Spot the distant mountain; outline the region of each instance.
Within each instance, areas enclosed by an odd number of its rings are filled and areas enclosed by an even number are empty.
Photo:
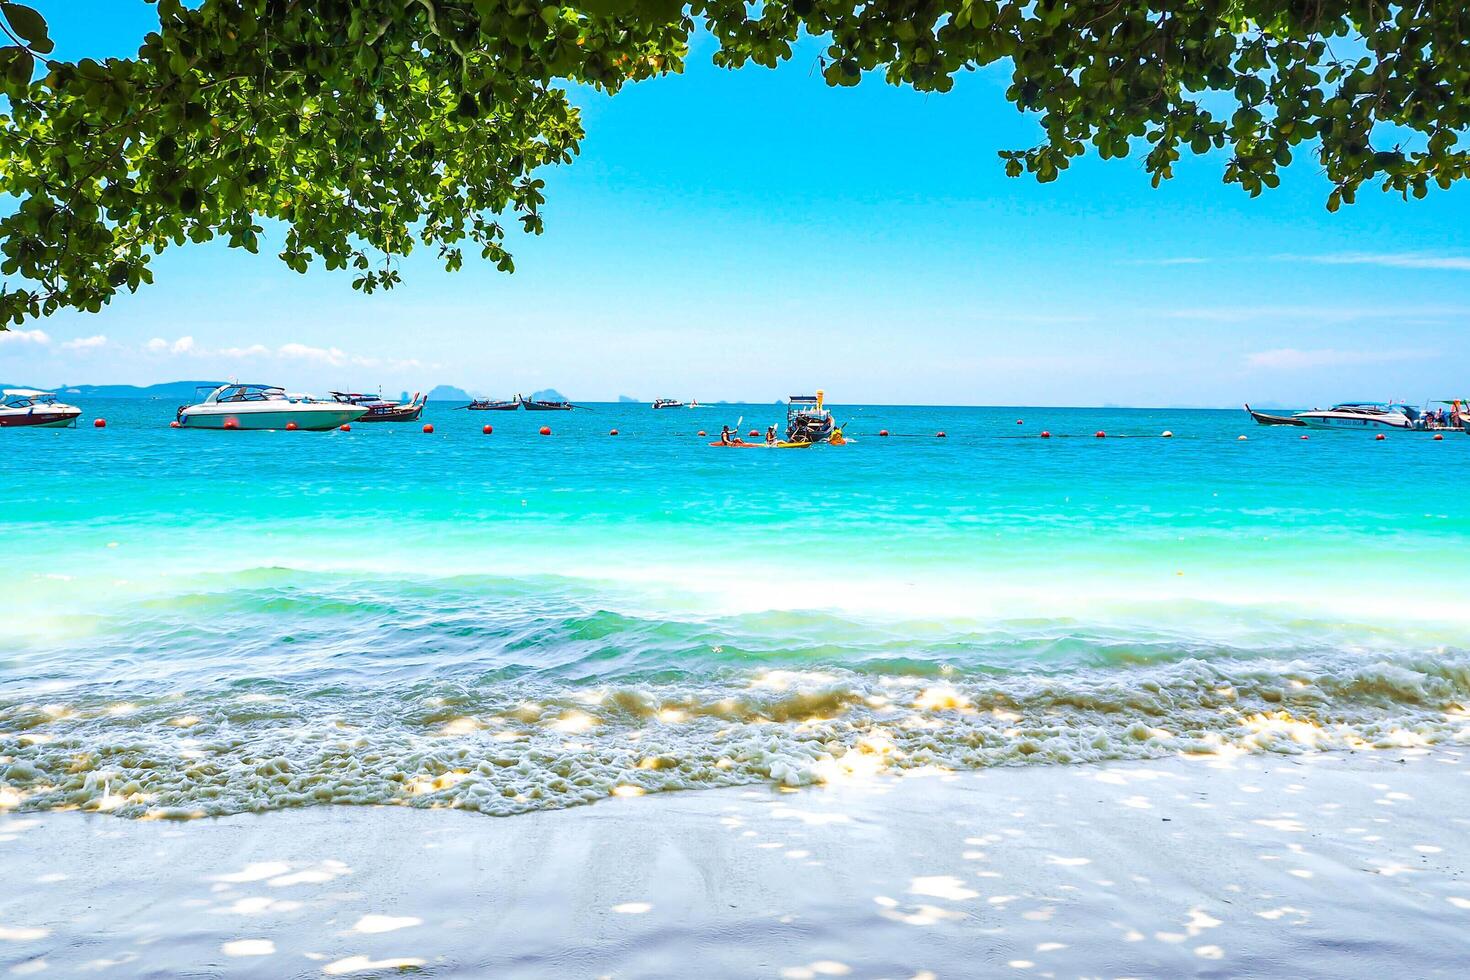
[[[639,403],[641,400],[635,397],[627,395],[619,395],[617,399],[618,403]]]
[[[468,402],[474,399],[467,391],[454,386],[440,384],[429,391],[428,396],[429,401],[446,402]]]
[[[65,385],[53,389],[47,388],[42,389],[77,399],[98,398],[117,398],[134,399],[157,398],[172,401],[193,399],[197,388],[214,388],[226,383],[222,381],[197,381],[187,380],[162,383],[143,387],[130,385]],[[18,384],[6,384],[0,387],[9,388],[38,387]]]
[[[550,388],[534,392],[529,396],[532,400],[541,401],[570,401],[567,397],[555,389]]]

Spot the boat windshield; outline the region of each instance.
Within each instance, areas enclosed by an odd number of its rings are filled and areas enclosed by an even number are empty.
[[[257,385],[229,385],[220,389],[215,393],[214,400],[221,403],[231,403],[265,401],[288,401],[287,396],[283,389],[275,386]]]
[[[8,407],[29,407],[34,404],[50,404],[55,402],[55,394],[38,390],[26,389],[5,389],[3,393],[3,403]]]

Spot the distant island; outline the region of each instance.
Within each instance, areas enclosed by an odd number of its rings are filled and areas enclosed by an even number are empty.
[[[472,400],[472,395],[463,389],[449,385],[439,384],[429,391],[427,397],[430,402],[468,402]]]
[[[635,397],[627,395],[619,395],[617,399],[617,403],[639,403],[641,400]]]

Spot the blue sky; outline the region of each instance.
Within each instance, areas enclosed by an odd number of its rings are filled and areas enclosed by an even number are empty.
[[[1309,160],[1292,166],[1279,189],[1254,200],[1220,182],[1222,158],[1186,159],[1174,180],[1152,190],[1139,160],[1083,160],[1050,186],[1003,176],[995,151],[1030,145],[1038,127],[1003,101],[1003,72],[969,74],[948,95],[924,95],[869,80],[856,89],[830,90],[813,68],[819,45],[809,44],[781,70],[711,68],[707,38],[696,45],[684,75],[640,84],[610,98],[579,91],[588,136],[577,162],[547,171],[546,235],[510,239],[519,271],[508,277],[476,262],[446,274],[426,252],[404,262],[405,285],[391,293],[361,298],[343,274],[289,272],[265,245],[258,257],[216,245],[175,249],[154,261],[157,284],[94,315],[64,313],[0,337],[0,382],[131,383],[230,375],[311,390],[346,387],[416,390],[444,382],[499,396],[552,385],[576,399],[671,396],[763,401],[823,385],[837,401],[894,403],[1236,405],[1244,400],[1307,406],[1337,399],[1446,397],[1470,392],[1470,190],[1459,188],[1410,203],[1369,189],[1333,216],[1322,207],[1329,185]],[[131,54],[152,19],[142,0],[40,1],[62,57]]]

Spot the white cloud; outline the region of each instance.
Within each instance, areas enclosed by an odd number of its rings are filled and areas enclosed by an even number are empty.
[[[67,350],[88,350],[102,347],[107,344],[108,338],[104,335],[96,335],[89,337],[77,338],[61,343],[61,348]]]
[[[206,358],[213,357],[236,360],[270,358],[280,360],[303,361],[334,367],[386,368],[396,370],[423,367],[423,363],[415,359],[402,360],[367,357],[352,354],[336,347],[317,347],[295,342],[281,345],[274,349],[258,343],[247,346],[213,349],[200,346],[188,335],[171,342],[162,338],[154,338],[142,345],[145,351],[156,354],[187,355]]]
[[[1301,350],[1289,348],[1282,348],[1247,354],[1246,361],[1250,367],[1278,370],[1295,370],[1309,368],[1374,364],[1427,359],[1434,356],[1434,352],[1423,350],[1398,350],[1358,351],[1331,349]]]
[[[338,348],[323,348],[313,347],[298,343],[289,343],[281,346],[277,352],[280,357],[287,358],[314,361],[334,366],[340,366],[351,360],[348,355]]]
[[[335,367],[350,366],[373,368],[385,367],[393,369],[416,368],[423,366],[417,359],[402,360],[367,357],[350,354],[336,347],[323,348],[310,346],[298,343],[289,343],[279,347],[275,353],[281,358],[311,361]]]
[[[1350,252],[1318,255],[1286,255],[1278,256],[1280,260],[1330,265],[1369,265],[1394,268],[1470,271],[1470,257],[1464,256],[1417,252],[1405,253],[1380,253]]]
[[[152,353],[161,353],[184,354],[198,351],[193,336],[182,336],[171,343],[163,338],[153,338],[144,345],[145,350]]]
[[[1291,305],[1274,305],[1191,307],[1144,311],[1164,319],[1220,323],[1279,321],[1283,320],[1316,325],[1381,320],[1391,320],[1401,323],[1429,324],[1470,316],[1470,307],[1447,305],[1359,306]]]
[[[51,339],[49,335],[43,331],[38,329],[32,330],[16,330],[0,331],[0,344],[13,343],[33,343],[39,345],[48,345]]]

